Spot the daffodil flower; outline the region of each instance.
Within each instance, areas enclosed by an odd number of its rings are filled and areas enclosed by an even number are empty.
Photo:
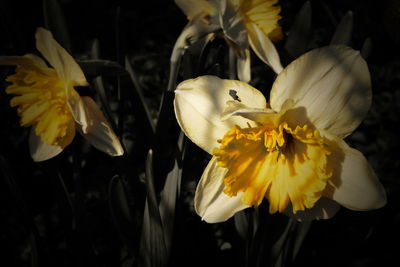
[[[20,125],[27,127],[32,126],[29,139],[30,152],[34,161],[43,161],[58,155],[67,146],[71,143],[77,130],[95,147],[113,156],[118,156],[124,153],[121,144],[99,108],[92,98],[85,96],[81,97],[74,88],[74,86],[87,86],[88,84],[80,67],[71,56],[55,40],[50,32],[42,28],[38,28],[36,32],[36,46],[38,50],[53,68],[49,67],[42,58],[32,54],[21,56],[0,56],[0,65],[16,65],[16,73],[7,77],[6,81],[12,84],[6,88],[6,93],[18,95],[11,99],[10,103],[11,107],[18,107],[18,113],[21,118]]]
[[[269,213],[281,212],[300,220],[331,218],[338,210],[340,205],[353,210],[368,210],[382,207],[386,202],[386,194],[375,173],[362,153],[348,146],[343,140],[357,128],[370,107],[372,97],[369,71],[366,63],[357,51],[345,46],[330,46],[310,51],[289,64],[277,77],[272,87],[268,104],[261,92],[244,82],[232,80],[224,80],[214,76],[204,76],[184,81],[176,87],[174,103],[176,118],[183,131],[193,142],[213,156],[205,169],[197,188],[194,201],[196,211],[206,222],[219,222],[227,220],[237,212],[246,208],[259,206],[265,198],[269,202]]]
[[[250,58],[249,45],[258,56],[262,60],[272,68],[277,74],[283,69],[277,52],[272,42],[282,38],[282,30],[278,23],[280,10],[280,7],[276,5],[279,0],[179,0],[175,0],[176,3],[182,10],[190,20],[197,24],[201,24],[206,25],[212,29],[222,29],[224,36],[228,43],[235,51],[238,57],[237,71],[239,79],[243,81],[250,81]]]

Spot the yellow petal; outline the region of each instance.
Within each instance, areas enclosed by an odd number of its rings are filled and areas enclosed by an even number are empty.
[[[276,0],[245,0],[237,1],[237,0],[232,2],[238,6],[239,12],[243,14],[247,28],[250,25],[255,25],[261,29],[264,35],[275,41],[282,38],[282,33],[281,28],[278,23],[278,21],[281,17],[279,14],[281,10],[280,6],[276,5],[279,2]]]

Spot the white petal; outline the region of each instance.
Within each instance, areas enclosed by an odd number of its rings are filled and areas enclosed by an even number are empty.
[[[367,64],[361,56],[359,52],[344,46],[335,45],[313,50],[307,53],[294,61],[279,74],[275,82],[271,91],[270,100],[271,107],[276,111],[280,111],[282,104],[288,99],[294,100],[294,107],[305,108],[309,120],[319,129],[327,131],[342,138],[351,133],[361,122],[371,105],[371,82]]]
[[[286,215],[296,219],[299,221],[307,221],[323,219],[328,219],[332,217],[339,211],[340,207],[340,205],[334,201],[330,199],[323,197],[322,196],[315,204],[311,209],[307,209],[303,211],[299,211],[295,214],[293,214],[291,205],[289,205],[285,212]]]
[[[273,43],[272,42],[257,25],[253,24],[248,24],[247,27],[249,42],[253,50],[262,61],[268,65],[273,69],[275,73],[279,74],[283,69],[281,64],[279,55]]]
[[[37,48],[49,63],[53,66],[61,80],[65,82],[65,90],[69,107],[76,122],[81,125],[84,131],[87,124],[86,117],[80,97],[73,88],[73,86],[87,86],[88,84],[82,71],[79,66],[68,52],[57,43],[50,31],[48,31],[42,28],[38,28],[36,32],[36,44]]]
[[[244,105],[239,102],[231,100],[233,101],[227,101],[227,106],[221,115],[221,120],[227,120],[234,116],[239,116],[261,124],[272,124],[277,125],[281,116],[281,115],[270,109],[250,108]]]
[[[215,8],[208,2],[204,0],[175,0],[175,2],[188,18],[189,19],[191,19],[202,13],[206,15],[213,15],[215,12]]]
[[[250,56],[250,52],[249,49],[245,49],[243,55],[244,53],[243,57],[237,57],[237,71],[239,80],[247,83],[250,82],[251,78],[251,65],[250,60],[251,60]]]
[[[40,137],[36,135],[34,130],[35,129],[31,128],[29,138],[29,149],[32,159],[36,162],[44,161],[54,157],[56,156],[63,151],[63,148],[59,146],[52,146],[47,144],[42,141]]]
[[[203,220],[210,223],[216,223],[225,221],[232,217],[237,212],[249,207],[241,202],[241,197],[242,193],[234,197],[230,197],[223,192],[224,186],[223,180],[227,171],[227,169],[219,167],[215,158],[212,158],[203,173],[196,190],[194,202],[197,214],[202,217]]]
[[[84,86],[88,85],[87,81],[81,69],[74,59],[68,53],[64,48],[60,46],[54,38],[51,32],[43,28],[38,28],[35,35],[36,39],[36,46],[37,48],[48,62],[53,66],[60,78],[68,84],[71,83],[75,86]]]
[[[365,157],[357,150],[349,147],[343,141],[340,145],[341,149],[333,152],[332,155],[332,161],[338,163],[334,170],[334,176],[329,180],[329,184],[324,192],[325,196],[330,198],[347,208],[354,210],[370,210],[380,208],[386,204],[386,192],[372,168]]]
[[[85,106],[82,99],[72,86],[66,86],[67,99],[67,103],[70,109],[76,123],[79,124],[80,128],[82,129],[83,133],[86,133],[88,125],[88,119],[86,111]]]
[[[275,112],[273,109],[267,108],[251,108],[237,101],[227,101],[227,106],[221,115],[221,119],[224,120],[230,119],[233,116],[240,116],[263,125],[268,124],[278,125],[282,120],[283,117],[286,122],[290,123],[291,119],[296,120],[297,113],[294,115],[291,109],[293,106],[293,100],[287,100],[282,106],[280,113]],[[288,118],[286,111],[291,110],[290,118]]]
[[[81,129],[80,132],[93,146],[102,151],[112,156],[119,156],[125,154],[119,140],[115,134],[101,111],[97,105],[92,98],[88,97],[81,97],[85,107],[88,119],[88,123],[87,128],[85,134]]]
[[[213,149],[219,145],[217,140],[222,138],[227,131],[228,131],[235,125],[246,127],[248,120],[238,116],[222,121],[221,115],[227,106],[226,102],[237,98],[245,105],[256,108],[266,108],[266,101],[261,92],[247,84],[239,81],[231,80],[224,80],[214,76],[202,76],[195,79],[187,80],[179,84],[175,92],[174,107],[177,120],[185,134],[196,144],[206,151],[212,153]]]

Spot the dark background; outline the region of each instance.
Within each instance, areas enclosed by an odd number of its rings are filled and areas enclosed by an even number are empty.
[[[27,130],[19,126],[16,110],[7,104],[12,97],[4,93],[5,81],[0,92],[0,266],[136,266],[145,198],[144,169],[146,152],[152,141],[147,134],[142,110],[137,105],[138,101],[116,74],[103,72],[103,76],[114,123],[119,125],[116,131],[128,149],[123,158],[112,158],[92,148],[79,135],[58,157],[42,163],[34,163],[28,154]],[[367,60],[372,77],[373,103],[364,123],[345,141],[365,154],[387,190],[388,204],[377,211],[357,212],[342,208],[333,219],[313,222],[293,266],[393,266],[399,265],[400,194],[398,124],[400,120],[400,0],[374,1],[311,1],[312,13],[312,28],[308,49],[328,45],[338,23],[347,11],[352,11],[354,16],[352,47],[359,51],[368,37],[371,42],[371,51]],[[60,0],[72,54],[79,60],[93,57],[93,41],[97,40],[101,58],[123,64],[125,57],[130,61],[153,116],[156,115],[161,96],[167,85],[170,55],[176,39],[187,22],[185,17],[172,0],[120,1]],[[196,184],[208,159],[208,155],[189,142],[187,148],[191,155],[184,163],[181,191],[177,206],[176,223],[170,266],[245,266],[245,243],[236,232],[232,218],[224,224],[206,224],[193,211],[193,197]],[[0,0],[0,55],[19,55],[35,52],[34,33],[37,27],[45,25],[43,1]],[[273,80],[270,70],[252,55],[253,84],[267,94]],[[286,36],[304,0],[282,1],[281,24]],[[284,49],[285,39],[276,44],[284,65],[293,60]],[[215,40],[211,46],[219,56],[227,51],[222,40]],[[159,172],[168,167],[168,153],[161,155],[158,160]],[[0,67],[1,80],[12,73],[12,68]],[[273,227],[286,219],[281,215],[274,215],[273,223],[267,225]],[[168,145],[172,148],[176,139],[172,133],[171,139],[166,139],[164,150],[168,152]],[[96,90],[92,87],[81,90],[81,94],[96,96]],[[163,183],[157,179],[156,186],[158,193]],[[187,74],[181,72],[178,78],[183,79]],[[89,81],[96,76],[86,73]],[[227,72],[222,69],[219,73],[223,76]],[[266,212],[260,206],[259,213]],[[177,125],[171,127],[176,132]]]

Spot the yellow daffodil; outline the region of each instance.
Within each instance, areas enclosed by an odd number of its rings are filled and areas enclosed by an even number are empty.
[[[176,3],[191,21],[212,26],[216,29],[222,29],[225,38],[230,46],[235,50],[238,57],[237,68],[239,79],[243,81],[250,81],[250,62],[249,45],[258,56],[262,60],[272,68],[277,74],[283,69],[277,52],[271,40],[276,41],[282,38],[282,30],[278,23],[280,16],[280,7],[277,6],[278,0],[179,0],[175,0]]]
[[[256,207],[265,199],[269,202],[269,213],[281,212],[302,220],[329,218],[336,213],[340,205],[353,210],[368,210],[382,207],[386,202],[386,194],[376,175],[363,154],[349,146],[342,140],[356,129],[369,109],[372,97],[369,71],[366,63],[357,51],[345,46],[329,46],[308,52],[291,63],[277,76],[270,93],[270,100],[268,104],[261,92],[249,85],[240,81],[220,79],[214,76],[204,76],[184,81],[177,86],[174,103],[177,120],[185,134],[196,144],[213,156],[203,173],[195,194],[195,210],[206,222],[219,222],[227,220],[236,212],[251,206]]]
[[[6,93],[17,95],[11,99],[10,105],[18,108],[18,113],[21,118],[20,125],[27,127],[32,126],[29,140],[30,154],[35,161],[42,161],[54,157],[73,141],[76,129],[95,147],[113,156],[124,154],[121,144],[99,108],[92,98],[85,96],[81,97],[74,88],[74,86],[87,86],[88,84],[80,67],[75,61],[55,40],[50,32],[42,28],[38,28],[36,32],[36,46],[38,50],[53,68],[49,67],[44,60],[37,56],[32,54],[21,56],[0,56],[0,65],[16,65],[16,73],[7,77],[6,81],[12,84],[6,88]]]

